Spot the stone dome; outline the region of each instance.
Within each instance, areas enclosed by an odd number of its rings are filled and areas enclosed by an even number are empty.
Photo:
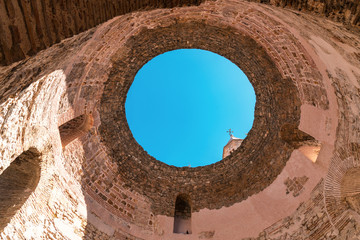
[[[187,239],[360,239],[360,3],[356,1],[311,1],[281,0],[261,1],[223,0],[123,1],[103,0],[55,2],[34,1],[28,2],[11,0],[0,4],[0,25],[3,33],[0,37],[0,239]],[[241,68],[254,87],[256,96],[255,117],[253,127],[238,149],[217,163],[197,168],[169,166],[150,156],[134,139],[127,123],[125,112],[126,95],[138,70],[151,59],[164,52],[184,48],[194,48],[208,50],[225,57]]]

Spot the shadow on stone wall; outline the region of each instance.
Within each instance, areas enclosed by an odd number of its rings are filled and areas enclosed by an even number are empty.
[[[4,170],[0,176],[0,233],[5,228],[12,218],[23,205],[33,192],[38,184],[40,178],[41,166],[40,168],[41,155],[35,148],[31,148],[20,155],[12,162],[9,167]]]

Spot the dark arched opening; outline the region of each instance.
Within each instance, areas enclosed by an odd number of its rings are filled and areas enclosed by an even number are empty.
[[[299,129],[295,124],[291,124],[287,123],[281,126],[280,132],[282,140],[283,140],[291,146],[296,149],[297,149],[305,156],[313,162],[316,162],[318,156],[321,148],[321,142],[320,142],[310,135],[300,130]]]
[[[40,177],[40,153],[36,149],[32,148],[24,152],[16,158],[4,172],[0,176],[0,232],[3,230],[13,217],[26,201],[35,189],[38,184]]]
[[[173,232],[176,233],[190,234],[192,233],[191,228],[191,209],[190,198],[188,195],[184,194],[179,194],[176,199],[175,203],[174,224],[174,228]]]

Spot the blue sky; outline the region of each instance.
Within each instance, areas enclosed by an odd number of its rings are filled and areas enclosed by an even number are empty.
[[[217,54],[208,51],[196,49],[182,49],[167,52],[156,57],[143,66],[137,74],[127,96],[125,107],[128,124],[136,141],[151,155],[157,159],[168,164],[180,167],[185,166],[197,167],[214,163],[222,159],[222,151],[229,139],[227,131],[230,127],[234,132],[234,136],[244,138],[253,125],[255,102],[255,94],[252,86],[245,75],[237,66],[227,59]]]

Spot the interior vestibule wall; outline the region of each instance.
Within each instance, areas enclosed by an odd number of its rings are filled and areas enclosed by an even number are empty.
[[[121,15],[135,11],[142,11],[159,8],[169,8],[180,6],[197,5],[205,1],[201,0],[135,0],[131,1],[127,0],[98,0],[59,2],[46,2],[39,0],[35,0],[30,2],[24,1],[9,0],[0,2],[1,30],[3,34],[0,37],[0,65],[8,65],[12,63],[26,58],[33,55],[66,38],[76,35],[108,20],[116,16]],[[360,3],[355,0],[327,0],[323,1],[317,0],[251,0],[251,1],[269,4],[317,14],[348,25],[360,25]]]
[[[7,65],[33,55],[59,42],[64,39],[75,35],[87,30],[116,16],[128,13],[130,12],[160,8],[169,8],[177,6],[200,4],[201,0],[137,0],[133,1],[123,0],[102,0],[100,1],[96,0],[60,2],[50,2],[35,0],[30,2],[24,1],[9,0],[0,2],[1,29],[2,33],[0,37],[0,65]]]
[[[300,130],[310,135],[322,144],[318,160],[314,163],[296,149],[279,176],[263,190],[234,205],[217,209],[202,209],[191,214],[192,234],[185,239],[228,239],[232,236],[272,239],[287,235],[292,239],[318,239],[322,236],[359,235],[357,217],[338,197],[336,185],[346,172],[338,169],[348,169],[358,165],[359,155],[360,124],[358,120],[360,103],[359,32],[346,31],[341,25],[319,18],[259,4],[237,1],[211,1],[198,6],[133,13],[112,19],[94,29],[69,39],[42,52],[26,61],[0,68],[1,91],[0,112],[0,142],[1,172],[5,170],[15,158],[33,146],[41,153],[41,176],[38,186],[1,234],[0,238],[17,237],[61,239],[184,239],[183,234],[173,234],[173,217],[153,214],[152,201],[134,186],[127,185],[118,172],[118,165],[109,154],[98,132],[101,121],[99,112],[104,83],[109,77],[113,58],[127,52],[126,42],[145,28],[160,29],[177,22],[200,21],[215,25],[230,26],[251,37],[265,49],[282,73],[294,81],[300,93],[301,107]],[[87,133],[62,148],[58,127],[67,121],[91,111],[95,123]],[[318,71],[304,73],[313,83],[299,82],[294,73],[303,70],[303,65],[297,65],[297,58],[302,59]],[[278,34],[283,42],[272,41],[276,36],[267,33]],[[298,49],[282,49],[286,46],[298,45]],[[123,132],[114,133],[118,138],[122,138]],[[321,84],[321,88],[310,88]]]
[[[2,172],[7,170],[13,160],[22,153],[32,149],[39,153],[39,162],[41,171],[39,181],[36,187],[29,197],[0,234],[0,239],[13,238],[40,239],[38,238],[55,239],[65,238],[62,233],[67,226],[80,229],[83,220],[86,216],[86,211],[82,218],[77,210],[81,211],[81,205],[82,193],[74,188],[69,188],[69,185],[77,186],[75,182],[63,170],[65,164],[61,155],[61,144],[57,127],[57,123],[60,95],[65,86],[65,75],[61,69],[53,69],[51,73],[37,79],[28,85],[23,91],[4,99],[1,104],[1,126],[4,130],[1,134],[1,166]],[[20,80],[26,83],[26,77],[31,78],[32,73]],[[69,235],[68,239],[81,239]],[[30,65],[28,70],[38,66]],[[66,224],[65,219],[72,222]],[[69,212],[61,211],[66,208]]]

